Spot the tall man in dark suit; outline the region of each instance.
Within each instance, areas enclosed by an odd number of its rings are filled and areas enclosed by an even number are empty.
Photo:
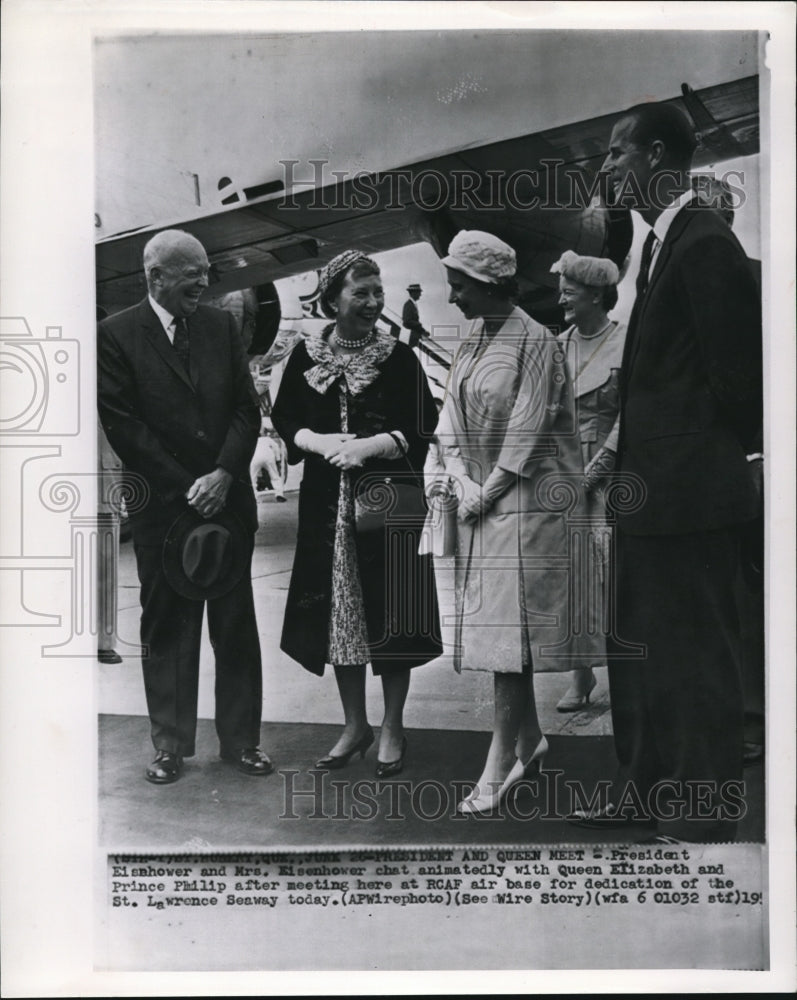
[[[168,230],[153,237],[143,249],[148,295],[142,302],[102,322],[98,342],[98,407],[106,435],[127,469],[143,478],[149,487],[145,505],[130,518],[141,588],[144,683],[156,756],[145,775],[150,782],[166,785],[180,777],[183,758],[194,755],[202,616],[207,602],[209,632],[216,663],[216,725],[222,757],[249,775],[265,775],[273,769],[268,757],[259,749],[262,698],[261,657],[251,588],[251,558],[257,521],[255,501],[249,478],[249,465],[259,434],[260,412],[244,349],[230,314],[198,304],[208,282],[208,259],[200,242],[182,231]],[[244,536],[243,568],[228,592],[205,600],[189,597],[173,587],[164,560],[164,543],[178,517],[207,524],[231,514]],[[199,548],[183,558],[194,559],[199,551],[202,575],[211,570],[222,528],[216,536],[196,534]]]
[[[616,516],[616,635],[646,648],[642,659],[625,658],[619,646],[608,657],[613,725],[619,772],[609,806],[579,819],[593,825],[618,825],[640,820],[658,823],[658,838],[710,841],[732,840],[744,806],[741,800],[743,709],[740,681],[740,631],[734,592],[741,527],[758,515],[760,500],[749,460],[762,420],[760,300],[751,267],[738,241],[716,210],[695,202],[688,176],[696,141],[686,117],[672,104],[647,104],[630,109],[615,125],[605,165],[617,202],[636,208],[652,228],[645,244],[621,370],[621,425],[617,469],[637,477],[641,492],[635,508]]]

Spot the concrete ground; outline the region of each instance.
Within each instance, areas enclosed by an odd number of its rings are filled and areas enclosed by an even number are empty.
[[[332,669],[321,679],[303,669],[280,650],[279,642],[295,542],[297,510],[296,469],[291,469],[286,503],[276,503],[270,490],[258,497],[259,523],[253,562],[253,585],[263,659],[263,722],[341,723],[342,716]],[[458,675],[453,669],[450,654],[445,656],[414,670],[405,715],[406,726],[415,729],[490,731],[492,722],[492,675],[468,670]],[[138,651],[139,589],[132,543],[121,544],[118,595],[118,651],[124,658],[122,665],[99,665],[98,711],[102,714],[147,715]],[[595,671],[598,681],[587,710],[570,714],[557,713],[555,705],[568,686],[568,674],[538,673],[535,677],[538,710],[544,732],[557,735],[609,735],[611,731],[606,668]],[[445,642],[452,637],[453,571],[450,559],[437,563],[437,580]],[[213,719],[213,660],[209,642],[205,634],[200,667],[199,717]],[[367,688],[370,721],[377,726],[382,716],[381,686],[376,678],[369,677]]]
[[[334,744],[342,714],[332,670],[321,679],[307,672],[280,651],[279,641],[296,536],[297,492],[289,488],[287,503],[276,503],[270,492],[259,497],[259,525],[253,565],[253,584],[263,658],[263,747],[273,758],[279,774],[263,782],[244,777],[220,761],[213,726],[214,663],[207,634],[201,652],[197,757],[187,762],[184,780],[164,791],[143,780],[144,766],[152,757],[138,646],[139,590],[132,544],[121,545],[117,650],[125,657],[120,665],[97,665],[100,751],[101,842],[133,847],[261,844],[427,843],[430,827],[410,814],[398,825],[381,814],[370,823],[283,822],[285,774],[307,783],[314,759]],[[449,654],[414,670],[405,715],[411,746],[408,789],[432,780],[445,788],[451,803],[455,802],[454,782],[474,781],[487,748],[492,719],[492,676],[485,672],[454,672]],[[534,676],[541,727],[551,739],[550,767],[588,790],[614,773],[606,667],[596,670],[598,682],[587,710],[561,715],[554,707],[569,683],[568,674],[542,672]],[[442,843],[600,843],[606,832],[571,827],[558,813],[543,823],[517,823],[504,817],[484,818],[465,824],[452,809],[434,828],[434,838]],[[756,842],[763,839],[763,775],[761,766],[746,770],[748,814],[738,830],[740,839]],[[444,642],[452,633],[453,573],[450,561],[437,564]],[[381,684],[369,676],[367,691],[370,722],[378,726],[382,715]],[[344,783],[371,778],[375,755],[373,749],[364,761],[356,760],[342,776]],[[612,842],[627,842],[640,836],[637,827],[612,832]]]

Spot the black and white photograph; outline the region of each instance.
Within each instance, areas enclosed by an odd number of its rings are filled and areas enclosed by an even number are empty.
[[[4,11],[4,32],[35,57],[36,72],[5,56],[2,371],[4,756],[4,959],[11,957],[11,996],[145,995],[195,995],[312,992],[757,991],[794,987],[794,295],[794,7],[775,3],[722,6],[698,3],[617,5],[326,3],[108,4],[95,10],[18,0]],[[48,931],[47,964],[37,969],[35,927]]]

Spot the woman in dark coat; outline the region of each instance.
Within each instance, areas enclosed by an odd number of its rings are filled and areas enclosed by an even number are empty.
[[[365,711],[365,663],[381,677],[385,703],[377,763],[377,777],[401,772],[406,748],[402,717],[412,668],[434,659],[442,653],[438,609],[431,557],[417,555],[423,523],[422,469],[438,416],[426,379],[412,350],[375,328],[384,304],[379,268],[359,251],[347,251],[332,260],[320,274],[321,308],[336,321],[296,346],[288,362],[272,414],[273,424],[287,445],[289,464],[305,463],[300,495],[297,545],[280,647],[309,671],[322,676],[326,663],[333,663],[344,712],[344,731],[318,767],[341,768],[358,751],[362,757],[375,738]],[[355,511],[364,501],[394,509],[367,531],[357,530]],[[393,484],[418,488],[403,491],[399,510]],[[407,493],[418,497],[416,510],[407,514]]]

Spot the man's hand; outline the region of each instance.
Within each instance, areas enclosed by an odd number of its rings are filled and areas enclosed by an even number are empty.
[[[187,492],[186,497],[190,506],[196,510],[202,517],[209,518],[215,515],[224,507],[232,480],[231,474],[222,468],[216,468],[214,471],[197,478]]]

